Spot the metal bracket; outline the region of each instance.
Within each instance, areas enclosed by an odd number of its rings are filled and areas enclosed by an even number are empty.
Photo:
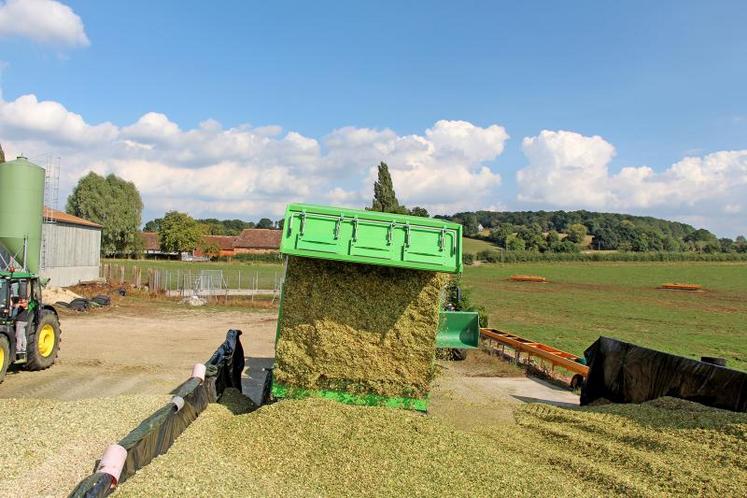
[[[404,245],[406,248],[409,247],[410,243],[410,227],[409,223],[405,225],[405,240]]]
[[[354,218],[353,219],[353,224],[352,241],[355,242],[357,241],[358,223],[358,218],[356,217]]]
[[[339,239],[340,230],[342,221],[344,220],[344,216],[340,215],[338,219],[336,221],[334,231],[334,239],[337,240]]]
[[[305,222],[306,218],[306,214],[305,210],[300,213],[299,218],[300,216],[300,231],[299,235],[302,236],[304,235]]]
[[[395,226],[394,222],[391,222],[387,230],[387,235],[386,237],[387,241],[387,245],[391,245],[392,244],[393,230]]]
[[[444,249],[445,237],[446,229],[442,228],[439,234],[439,249],[442,253]]]

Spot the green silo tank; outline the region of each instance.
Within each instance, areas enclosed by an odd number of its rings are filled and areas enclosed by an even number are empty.
[[[24,265],[27,271],[34,273],[39,273],[42,230],[45,172],[43,168],[32,163],[20,155],[17,159],[0,164],[0,243],[10,255],[16,257],[16,261]],[[24,253],[24,239],[28,240],[26,250],[26,262],[23,261]]]

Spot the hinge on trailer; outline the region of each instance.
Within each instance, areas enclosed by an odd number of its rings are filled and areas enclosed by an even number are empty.
[[[405,242],[404,244],[406,248],[409,247],[410,243],[410,227],[409,223],[405,225]]]
[[[446,229],[442,228],[439,235],[439,251],[443,252],[444,248],[445,236]]]
[[[355,242],[357,241],[358,221],[358,219],[356,216],[353,220],[353,224],[352,241]]]
[[[391,222],[387,230],[387,245],[391,245],[392,243],[393,230],[395,225],[394,222]]]

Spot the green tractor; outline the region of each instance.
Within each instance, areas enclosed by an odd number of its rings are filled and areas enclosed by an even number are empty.
[[[43,370],[54,364],[60,347],[61,333],[58,315],[54,307],[42,303],[41,292],[41,284],[38,276],[28,273],[1,271],[0,276],[0,382],[2,382],[10,365],[16,364],[27,370]],[[26,349],[24,353],[19,352],[19,342],[25,338]]]
[[[27,370],[41,370],[49,367],[55,362],[60,344],[60,329],[58,316],[54,308],[43,304],[41,294],[40,270],[45,170],[20,155],[16,160],[4,162],[0,156],[0,383],[11,364],[23,365]]]

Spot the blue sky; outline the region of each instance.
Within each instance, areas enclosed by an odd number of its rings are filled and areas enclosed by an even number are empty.
[[[279,214],[284,203],[295,199],[361,205],[370,192],[371,168],[377,160],[388,160],[405,203],[427,205],[433,212],[482,208],[529,209],[582,208],[648,214],[686,221],[732,237],[747,230],[747,2],[183,2],[10,0],[0,3],[11,20],[36,29],[0,29],[4,114],[0,111],[0,141],[7,150],[33,155],[49,152],[62,156],[63,191],[87,168],[131,177],[143,191],[147,218],[180,206],[194,214],[250,218]],[[232,128],[247,134],[230,133],[230,143],[265,140],[263,151],[240,149],[200,157],[198,150],[211,135],[218,144]],[[61,5],[80,21],[56,27],[41,21],[51,4]],[[210,118],[221,125],[193,143],[190,133]],[[13,123],[19,112],[49,124]],[[67,119],[42,101],[53,103],[83,120]],[[193,179],[189,185],[170,185],[169,176],[186,176]],[[221,173],[234,189],[224,193],[214,181]],[[267,177],[272,187],[257,189],[254,184]],[[176,126],[181,134],[167,141],[165,137]],[[189,148],[189,157],[176,157]]]

